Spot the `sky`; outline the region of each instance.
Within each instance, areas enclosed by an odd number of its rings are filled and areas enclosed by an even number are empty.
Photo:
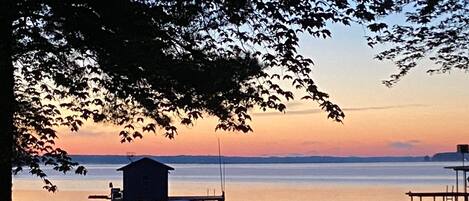
[[[112,125],[88,123],[77,133],[73,133],[64,128],[59,128],[59,139],[56,144],[72,154],[97,154],[101,155],[114,154],[124,155],[130,153],[140,155],[218,155],[217,138],[221,141],[223,154],[229,156],[302,156],[319,155],[342,156],[378,156],[431,155],[438,152],[454,151],[458,143],[469,143],[469,73],[456,71],[446,74],[429,75],[424,72],[434,66],[430,63],[423,62],[395,86],[388,88],[380,82],[398,70],[391,62],[374,60],[373,56],[380,50],[367,47],[364,28],[358,25],[347,27],[333,25],[332,29],[333,35],[331,39],[316,39],[305,35],[301,36],[299,49],[300,53],[314,60],[313,77],[321,89],[329,94],[332,100],[344,109],[346,116],[342,124],[328,119],[325,113],[320,111],[315,102],[295,101],[287,103],[287,113],[258,113],[254,111],[252,124],[254,132],[247,134],[243,133],[215,131],[216,119],[207,117],[196,122],[193,127],[180,126],[178,135],[173,139],[167,139],[161,134],[146,134],[142,140],[121,144],[118,134],[121,128]]]

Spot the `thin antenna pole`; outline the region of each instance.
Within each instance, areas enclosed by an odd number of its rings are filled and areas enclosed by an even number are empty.
[[[226,187],[226,170],[225,166],[224,157],[223,158],[223,191],[225,191]]]
[[[221,151],[220,140],[220,138],[218,138],[218,143],[219,159],[219,163],[220,179],[221,191],[224,192],[223,176],[222,167]]]
[[[127,158],[131,164],[133,162],[133,158],[135,155],[135,153],[133,152],[128,152],[126,153],[127,157]]]

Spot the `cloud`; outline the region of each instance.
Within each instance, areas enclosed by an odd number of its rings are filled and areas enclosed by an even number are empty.
[[[427,105],[419,104],[406,104],[408,105],[403,105],[383,106],[362,107],[359,107],[342,108],[343,111],[366,111],[377,110],[396,109],[400,108],[419,107],[424,107]],[[253,115],[258,116],[267,116],[288,115],[298,115],[311,114],[320,113],[324,111],[320,109],[306,109],[304,110],[296,110],[288,111],[284,113],[278,112],[259,112],[253,113]]]
[[[103,133],[101,132],[93,131],[83,129],[82,131],[81,129],[78,133],[81,135],[88,135],[93,136],[100,135]]]
[[[418,145],[421,142],[418,140],[410,140],[406,141],[398,141],[390,142],[388,145],[393,148],[400,149],[411,149]]]
[[[286,104],[287,108],[295,108],[305,105],[305,103],[300,101],[295,101],[291,102],[287,102]]]

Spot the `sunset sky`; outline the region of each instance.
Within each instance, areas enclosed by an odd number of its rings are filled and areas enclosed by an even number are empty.
[[[356,25],[352,27],[333,26],[333,39],[316,39],[306,36],[301,37],[300,52],[316,61],[312,75],[322,90],[328,92],[334,102],[341,106],[347,114],[343,124],[327,119],[325,113],[319,111],[316,103],[296,101],[288,103],[288,110],[287,114],[275,113],[254,114],[252,125],[255,132],[247,134],[215,131],[216,120],[210,117],[196,122],[194,127],[179,127],[179,133],[173,141],[160,134],[148,134],[141,140],[128,144],[120,144],[118,133],[120,128],[112,125],[94,124],[87,124],[77,133],[72,133],[65,129],[60,129],[59,145],[72,154],[125,154],[131,152],[135,154],[170,155],[214,155],[218,153],[217,138],[221,138],[223,154],[241,156],[273,156],[324,155],[347,156],[420,155],[431,155],[436,152],[453,151],[456,143],[469,143],[469,74],[457,71],[446,74],[429,75],[425,73],[426,67],[433,67],[430,63],[422,63],[394,87],[388,88],[380,82],[397,70],[393,63],[376,61],[372,58],[379,50],[369,48],[364,37],[366,31],[363,27]]]

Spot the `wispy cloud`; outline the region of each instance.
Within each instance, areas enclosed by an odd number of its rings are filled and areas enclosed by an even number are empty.
[[[78,133],[79,136],[86,137],[92,137],[99,136],[105,134],[105,132],[94,131],[83,129],[84,130],[80,130]],[[114,134],[118,134],[117,132]]]
[[[311,145],[316,145],[322,143],[318,141],[305,141],[300,144],[302,145],[308,146]]]
[[[377,110],[396,109],[400,108],[419,107],[424,107],[428,105],[418,104],[406,104],[408,105],[403,105],[383,106],[362,107],[356,107],[342,108],[343,111],[364,111]],[[320,109],[306,109],[304,110],[296,110],[288,111],[284,113],[278,112],[259,112],[253,113],[253,115],[260,116],[266,116],[287,115],[300,115],[311,114],[320,113],[324,111]]]
[[[291,102],[287,102],[286,104],[287,108],[295,108],[300,107],[305,105],[305,102],[297,101],[293,101]]]
[[[420,141],[418,140],[410,140],[406,141],[394,141],[389,143],[388,145],[393,148],[400,149],[409,149],[413,148],[419,144],[420,144]]]

